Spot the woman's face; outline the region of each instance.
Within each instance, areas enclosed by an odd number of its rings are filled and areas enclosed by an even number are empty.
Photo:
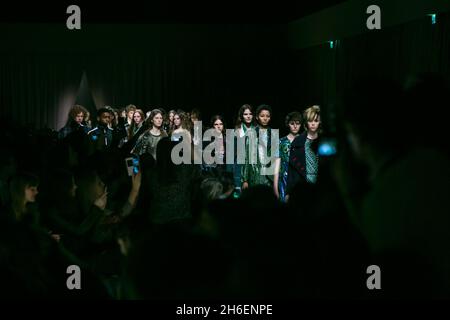
[[[308,120],[307,124],[308,128],[307,128],[310,133],[316,133],[318,130],[321,122],[320,118],[321,117],[316,115],[312,120]]]
[[[219,119],[218,119],[214,121],[213,126],[216,131],[220,133],[222,133],[224,126],[223,127],[223,122]]]
[[[135,112],[133,116],[133,117],[135,124],[140,124],[142,121],[143,120],[141,114],[139,112]]]
[[[269,124],[271,116],[269,111],[267,110],[262,110],[258,115],[258,120],[261,126],[265,127],[266,126]]]
[[[174,125],[178,128],[179,126],[180,128],[181,123],[181,119],[179,115],[174,115],[173,120]]]
[[[174,119],[174,113],[172,112],[170,113],[169,114],[169,119],[170,123],[172,123]]]
[[[130,110],[127,115],[128,119],[131,119],[129,120],[133,119],[134,111],[132,110]]]
[[[157,114],[153,117],[152,122],[154,127],[159,128],[162,126],[163,118],[161,114],[159,113]]]
[[[251,124],[253,119],[253,115],[251,111],[249,110],[251,109],[245,109],[243,115],[243,122],[248,125],[250,125]]]
[[[36,201],[36,197],[39,192],[38,191],[38,187],[36,186],[30,186],[27,185],[26,189],[25,187],[25,197],[26,203],[28,203],[32,202],[32,203]]]
[[[301,127],[301,125],[300,121],[296,120],[292,120],[294,121],[289,121],[289,123],[288,124],[290,133],[294,135],[297,135]]]

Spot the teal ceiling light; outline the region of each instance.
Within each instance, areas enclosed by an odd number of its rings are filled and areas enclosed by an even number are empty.
[[[431,23],[432,25],[436,24],[437,20],[437,15],[433,13],[434,14],[429,14],[427,15],[431,17]]]

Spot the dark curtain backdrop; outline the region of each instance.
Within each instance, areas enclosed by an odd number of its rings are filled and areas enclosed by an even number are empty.
[[[428,72],[439,72],[448,82],[450,78],[450,52],[449,48],[450,40],[450,17],[447,13],[438,15],[436,25],[431,25],[431,18],[427,17],[398,26],[365,33],[351,38],[339,39],[338,45],[333,49],[326,43],[322,45],[292,52],[293,78],[290,88],[291,103],[293,107],[297,105],[300,109],[312,104],[322,105],[327,117],[333,117],[337,101],[341,96],[345,89],[352,85],[361,76],[371,74],[389,77],[403,84],[415,73]]]
[[[79,67],[71,63],[67,63],[64,56],[33,54],[19,54],[11,55],[1,54],[0,59],[0,115],[6,118],[3,123],[10,123],[33,126],[37,128],[46,127],[55,128],[56,124],[62,125],[66,120],[68,111],[75,102],[82,74]]]
[[[60,129],[66,121],[68,110],[75,103],[83,73],[85,73],[96,109],[106,105],[122,108],[131,103],[147,111],[155,107],[162,107],[166,109],[179,108],[186,110],[199,107],[203,114],[203,121],[208,123],[211,116],[216,113],[224,115],[231,126],[238,108],[245,103],[256,105],[267,103],[279,110],[286,98],[284,76],[287,72],[287,59],[283,27],[277,26],[205,26],[180,27],[130,26],[97,27],[83,33],[75,33],[56,27],[40,27],[36,33],[47,35],[39,41],[29,35],[30,27],[23,27],[17,32],[14,26],[9,28],[8,37],[12,50],[0,49],[0,115],[15,123]]]
[[[244,103],[256,105],[267,103],[274,108],[273,127],[283,127],[282,121],[286,113],[292,110],[302,110],[310,104],[321,104],[326,116],[332,116],[336,102],[345,88],[353,83],[360,75],[369,73],[385,75],[404,82],[411,73],[430,71],[440,72],[448,79],[450,74],[449,59],[450,27],[448,14],[438,14],[437,25],[432,25],[429,17],[394,27],[366,33],[351,38],[341,39],[333,50],[326,44],[297,51],[290,51],[287,46],[286,28],[278,25],[230,26],[193,26],[189,29],[173,26],[160,29],[153,27],[117,27],[112,31],[100,28],[96,32],[72,33],[53,27],[37,33],[46,35],[45,39],[33,40],[33,34],[24,40],[27,30],[14,34],[14,28],[8,29],[6,43],[11,45],[0,48],[0,116],[19,124],[33,124],[37,127],[48,127],[58,129],[64,125],[68,111],[76,100],[83,72],[85,72],[96,109],[105,105],[122,108],[131,102],[147,111],[154,107],[191,109],[195,107],[202,110],[205,123],[215,113],[224,114],[229,125],[234,121],[237,109]]]
[[[203,114],[203,121],[209,122],[209,118],[215,113],[223,114],[230,121],[234,118],[238,108],[245,103],[255,104],[267,103],[276,107],[280,105],[283,98],[283,85],[280,81],[283,71],[281,58],[283,51],[270,50],[258,52],[236,52],[236,49],[225,48],[220,51],[209,50],[201,53],[192,51],[162,53],[154,52],[147,54],[137,54],[103,57],[99,55],[95,57],[89,57],[87,76],[97,106],[106,104],[116,107],[123,106],[129,103],[133,103],[145,110],[150,110],[157,107],[162,107],[167,110],[180,108],[186,110],[199,107]]]

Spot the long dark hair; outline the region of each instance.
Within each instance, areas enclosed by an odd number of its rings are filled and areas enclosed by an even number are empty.
[[[25,195],[25,189],[28,187],[37,187],[39,183],[38,177],[30,173],[25,172],[21,172],[13,176],[10,181],[9,187],[11,199],[11,207],[14,213],[17,220],[20,220],[26,212]]]
[[[191,131],[192,127],[192,123],[190,119],[190,118],[186,112],[180,110],[174,113],[174,117],[177,116],[180,118],[181,122],[180,124],[181,128],[187,130],[187,131]],[[174,123],[172,126],[172,133],[175,129],[176,130]]]
[[[222,121],[223,127],[223,129],[221,133],[224,135],[225,135],[226,129],[226,124],[224,118],[220,115],[214,115],[211,119],[210,124],[211,128],[214,128],[214,125],[215,121],[219,120]]]
[[[133,137],[135,128],[136,128],[136,124],[134,120],[134,115],[133,113],[133,117],[131,125],[129,126],[127,134],[128,134],[128,138],[129,140]],[[140,109],[137,109],[133,112],[140,114],[142,120],[141,121],[141,126],[143,126],[145,122],[145,116],[144,112]]]
[[[153,109],[150,114],[146,121],[146,124],[150,131],[153,127],[153,125],[152,121],[155,116],[159,114],[164,118],[164,115],[162,111],[158,109]],[[163,123],[160,128],[161,132],[165,132],[165,130],[163,128]]]
[[[253,114],[252,123],[253,125],[255,117],[254,113],[253,108],[250,104],[243,104],[238,111],[238,113],[235,126],[236,129],[240,128],[243,121],[243,115],[245,111],[245,110],[249,109],[252,113]]]

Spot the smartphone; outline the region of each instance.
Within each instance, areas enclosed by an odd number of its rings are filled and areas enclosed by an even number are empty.
[[[134,166],[133,162],[133,158],[131,157],[125,159],[126,167],[127,171],[129,176],[132,176],[133,174]]]
[[[337,143],[335,138],[322,138],[319,144],[318,151],[319,156],[329,157],[332,156],[336,155],[337,151]]]
[[[232,195],[233,198],[236,199],[240,198],[241,194],[241,189],[240,187],[236,187],[234,190],[233,194]]]

